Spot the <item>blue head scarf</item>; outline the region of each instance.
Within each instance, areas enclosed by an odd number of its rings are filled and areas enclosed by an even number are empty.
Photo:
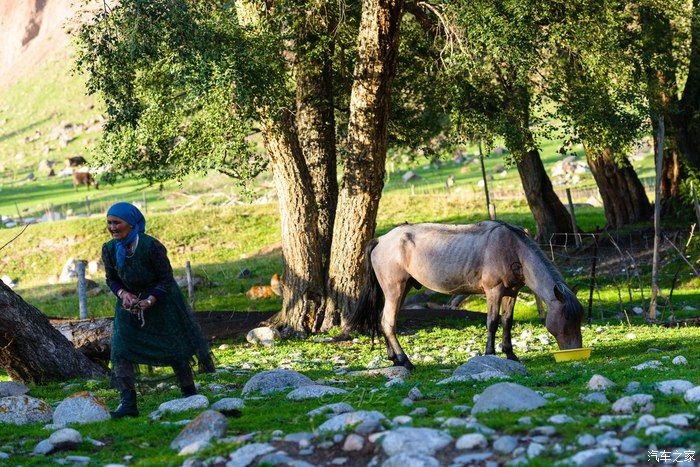
[[[119,202],[110,207],[107,213],[108,216],[113,216],[118,217],[130,225],[132,229],[124,239],[116,241],[116,257],[118,267],[123,267],[127,252],[128,246],[135,241],[139,233],[145,233],[146,222],[144,217],[140,210],[129,202]]]

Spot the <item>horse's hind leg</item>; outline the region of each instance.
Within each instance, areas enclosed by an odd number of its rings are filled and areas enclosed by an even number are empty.
[[[497,286],[486,291],[487,307],[487,335],[486,354],[489,355],[495,354],[495,336],[498,326],[499,311],[503,295],[502,286]]]
[[[517,297],[505,296],[502,299],[502,307],[503,311],[502,318],[503,335],[502,348],[508,359],[517,361],[519,360],[514,353],[511,338],[511,333],[513,321],[513,315],[516,298]]]
[[[401,282],[390,286],[385,292],[385,304],[383,310],[381,322],[381,327],[387,343],[387,353],[390,360],[397,366],[403,366],[410,370],[414,369],[413,365],[410,361],[400,345],[396,336],[396,323],[397,315],[407,290],[406,282]]]

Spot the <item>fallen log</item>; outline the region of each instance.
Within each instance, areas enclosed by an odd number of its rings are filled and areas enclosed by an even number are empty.
[[[51,320],[51,324],[65,337],[70,341],[77,350],[93,361],[106,368],[110,359],[113,318],[97,318],[99,319],[75,320],[65,320],[55,319]]]

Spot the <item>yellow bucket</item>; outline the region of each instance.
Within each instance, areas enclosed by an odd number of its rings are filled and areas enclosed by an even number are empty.
[[[554,356],[556,362],[572,361],[577,360],[584,360],[589,358],[591,353],[591,347],[587,348],[581,348],[564,350],[556,351],[552,352]]]

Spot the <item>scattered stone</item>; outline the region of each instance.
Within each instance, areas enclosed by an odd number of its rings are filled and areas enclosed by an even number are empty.
[[[167,413],[179,413],[191,410],[206,409],[209,405],[209,400],[203,395],[198,394],[189,397],[176,399],[162,403],[157,410],[151,414],[151,418],[160,418],[160,415]]]
[[[97,398],[93,394],[86,392],[82,392],[70,396],[63,400],[55,409],[53,415],[53,424],[56,426],[64,426],[70,423],[75,423],[82,424],[108,420],[110,417],[108,409],[102,400]]]
[[[56,449],[70,449],[82,443],[83,439],[81,434],[77,430],[70,428],[63,428],[51,434],[48,440],[54,447]]]
[[[413,401],[418,401],[423,399],[423,395],[420,390],[416,387],[413,387],[409,392],[407,397]]]
[[[672,363],[672,364],[677,365],[687,365],[688,363],[687,359],[685,357],[681,356],[677,356],[673,358]]]
[[[532,390],[521,385],[502,381],[486,388],[477,401],[472,409],[472,414],[482,413],[497,410],[505,410],[514,412],[534,409],[545,405],[547,401],[541,396]]]
[[[647,428],[646,427],[645,434],[646,436],[650,436],[663,435],[673,431],[673,428],[667,425],[654,425],[656,426],[651,426]]]
[[[424,407],[419,407],[410,412],[409,415],[414,417],[418,416],[422,416],[427,414],[428,413],[428,409]]]
[[[685,414],[675,414],[670,416],[658,419],[658,423],[668,423],[674,426],[681,427],[687,427],[689,424],[688,416]],[[690,418],[694,418],[691,415]]]
[[[228,424],[228,420],[225,415],[213,410],[206,410],[188,424],[170,444],[171,449],[177,450],[189,447],[195,443],[208,443],[213,439],[217,439],[221,438],[225,435]],[[198,451],[191,451],[190,454]]]
[[[50,405],[43,401],[26,395],[20,396],[11,396],[0,398],[0,423],[5,423],[19,425],[23,425],[33,423],[45,423],[51,421],[52,417],[53,411]]]
[[[682,394],[693,387],[692,383],[686,380],[669,380],[656,383],[655,388],[662,393],[667,395],[678,394]]]
[[[407,378],[410,374],[409,370],[402,366],[394,366],[390,367],[380,368],[375,368],[366,370],[352,371],[347,374],[350,376],[361,376],[366,377],[383,376],[389,379],[400,378]]]
[[[283,369],[275,369],[261,372],[253,376],[243,387],[242,392],[245,395],[255,392],[259,392],[263,394],[268,394],[284,390],[290,388],[297,388],[314,384],[314,382],[306,376],[293,370]]]
[[[212,404],[209,408],[216,411],[220,412],[225,415],[235,415],[239,413],[245,406],[245,402],[241,399],[237,398],[222,398]]]
[[[345,438],[345,441],[342,447],[343,451],[361,451],[364,446],[364,439],[362,436],[352,433]]]
[[[587,385],[587,388],[592,391],[604,391],[611,388],[615,386],[613,382],[607,378],[601,375],[596,374],[592,376]]]
[[[413,420],[412,417],[405,415],[401,415],[397,416],[392,419],[392,423],[395,425],[404,425],[411,424]]]
[[[440,463],[434,458],[425,454],[415,453],[401,453],[390,457],[382,463],[382,467],[440,467]]]
[[[634,436],[629,436],[624,438],[621,443],[619,448],[621,452],[628,453],[632,453],[638,451],[642,447],[642,443],[640,439]]]
[[[634,394],[636,395],[622,397],[615,402],[612,407],[612,412],[625,414],[634,413],[635,411],[642,412],[650,412],[654,409],[653,396],[645,394]]]
[[[204,449],[213,446],[207,441],[199,440],[189,444],[185,446],[178,452],[178,456],[183,456],[195,454],[200,451]]]
[[[591,449],[579,452],[567,460],[573,465],[581,467],[596,467],[604,465],[609,455],[609,450],[601,448],[597,448],[595,449]]]
[[[46,439],[39,442],[35,447],[32,453],[36,455],[47,455],[54,451],[55,447],[48,439]]]
[[[518,423],[524,425],[528,425],[532,423],[532,418],[529,416],[523,416],[518,419]]]
[[[26,394],[29,392],[29,388],[25,385],[19,382],[10,381],[6,382],[0,382],[0,397],[17,396],[21,396]]]
[[[551,423],[556,424],[563,424],[575,422],[573,418],[565,414],[557,414],[552,416],[547,420]]]
[[[383,385],[387,388],[388,388],[405,384],[405,382],[403,378],[397,377],[398,378],[393,378],[388,381]]]
[[[287,398],[291,400],[302,400],[319,398],[330,395],[348,394],[346,390],[329,386],[319,385],[313,384],[300,387],[294,390],[287,395]]]
[[[258,327],[248,332],[246,336],[246,340],[250,343],[256,345],[261,345],[266,347],[270,347],[274,346],[274,342],[280,339],[280,333],[276,329],[268,327]]]
[[[310,417],[313,417],[324,414],[336,414],[334,415],[351,412],[355,410],[351,405],[347,403],[342,402],[338,403],[328,404],[310,411],[306,414]]]
[[[413,406],[414,402],[413,400],[407,397],[408,398],[404,398],[401,403],[403,407],[409,407]]]
[[[626,386],[625,391],[625,392],[632,393],[636,392],[640,387],[641,385],[640,383],[636,381],[632,381]]]
[[[91,458],[87,456],[69,455],[70,456],[66,456],[65,460],[69,463],[89,464],[91,462]]]
[[[466,454],[455,457],[452,461],[453,465],[465,465],[469,466],[474,465],[480,465],[480,463],[493,456],[493,452],[480,452],[474,453]]]
[[[586,395],[582,397],[582,400],[593,403],[608,404],[609,402],[608,398],[607,397],[604,393],[598,392],[594,392]]]
[[[536,442],[531,442],[527,449],[527,456],[532,459],[532,458],[536,458],[542,455],[545,450],[545,446],[541,444]]]
[[[544,426],[535,427],[528,432],[532,436],[542,435],[547,437],[554,436],[557,432],[556,428],[550,425],[542,425]]]
[[[494,441],[493,446],[494,450],[502,454],[509,454],[515,450],[518,445],[518,440],[514,437],[509,435],[505,435],[500,437]]]
[[[484,372],[491,372],[500,373],[504,375],[520,374],[524,375],[528,374],[527,370],[521,363],[511,360],[498,357],[494,355],[484,355],[482,356],[476,356],[472,358],[466,363],[458,367],[454,371],[453,376],[472,375],[477,375]]]
[[[401,453],[422,454],[431,455],[443,448],[452,442],[452,437],[448,434],[439,430],[428,428],[422,428],[402,427],[388,433],[382,440],[382,447],[385,453],[389,456],[393,456]]]
[[[700,386],[696,386],[692,388],[687,390],[684,394],[684,399],[688,402],[700,402]]]
[[[357,433],[368,434],[373,432],[380,428],[382,421],[387,419],[384,415],[377,411],[357,411],[337,415],[327,421],[318,427],[318,432],[342,432],[351,429]]]
[[[596,438],[590,434],[586,433],[585,434],[579,435],[576,440],[577,444],[583,447],[593,446],[596,442]]]
[[[485,436],[479,433],[469,433],[471,434],[466,434],[457,439],[455,445],[456,449],[472,450],[478,448],[484,448],[488,446],[488,442]]]
[[[656,424],[657,423],[656,419],[653,415],[647,414],[641,416],[640,417],[637,422],[635,428],[637,430],[643,429]]]
[[[663,366],[661,362],[657,360],[653,360],[653,361],[644,362],[644,363],[634,366],[632,368],[639,371],[643,370],[652,369],[657,369]]]
[[[276,450],[272,445],[265,443],[253,443],[244,446],[231,453],[230,458],[231,460],[227,462],[227,467],[248,467],[255,459],[255,458],[269,453]]]

